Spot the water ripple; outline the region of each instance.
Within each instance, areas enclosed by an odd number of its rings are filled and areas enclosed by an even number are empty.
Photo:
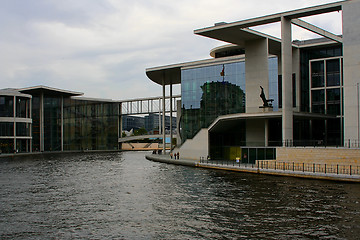
[[[112,153],[108,154],[80,154],[57,156],[46,159],[33,159],[6,161],[0,162],[0,239],[192,239],[357,239],[360,233],[360,185],[333,182],[276,177],[200,169],[151,162],[144,159],[144,153]]]

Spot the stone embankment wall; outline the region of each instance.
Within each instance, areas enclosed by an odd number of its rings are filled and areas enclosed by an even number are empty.
[[[159,144],[157,143],[150,143],[152,144],[146,143],[122,143],[121,151],[122,150],[152,150],[159,149]]]
[[[277,148],[276,155],[276,162],[285,162],[306,163],[329,164],[356,165],[360,165],[360,149],[335,148]]]

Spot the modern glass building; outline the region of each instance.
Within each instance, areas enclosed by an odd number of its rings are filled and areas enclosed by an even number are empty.
[[[0,91],[0,147],[2,153],[27,152],[62,151],[103,150],[118,150],[119,126],[119,102],[110,100],[94,99],[79,97],[82,93],[52,88],[44,86],[38,86],[29,88],[17,89],[6,89]]]
[[[163,124],[163,116],[159,114],[159,104],[155,107],[152,101],[159,102],[159,97],[117,101],[106,99],[84,98],[83,93],[43,86],[37,86],[28,88],[14,89],[6,89],[0,90],[0,153],[50,152],[75,151],[119,150],[124,139],[120,140],[123,130],[127,130],[145,128],[149,134],[159,134],[162,130],[162,124],[167,134],[171,130],[176,133],[176,116],[170,122],[170,116],[165,116],[165,124]],[[122,110],[129,104],[136,106],[130,113]]]
[[[182,98],[178,108],[180,131],[177,151],[184,157],[196,159],[209,156],[213,159],[233,159],[237,156],[243,159],[244,153],[253,162],[257,159],[273,159],[276,147],[308,146],[348,146],[359,145],[360,139],[359,62],[360,29],[356,9],[360,10],[360,1],[343,1],[230,23],[220,23],[210,27],[194,30],[195,34],[226,42],[230,44],[210,50],[211,59],[163,66],[145,69],[147,76],[154,82],[162,86],[164,94],[168,85],[171,91],[173,84],[180,84]],[[300,18],[328,13],[342,10],[343,22],[343,35],[336,35],[304,21]],[[281,39],[250,29],[253,27],[276,22],[281,22]],[[292,24],[320,35],[319,38],[300,41],[291,39]]]
[[[32,96],[30,95],[21,93],[11,89],[0,90],[0,149],[1,153],[26,152],[30,151],[32,142],[31,141],[32,137],[31,126],[32,128],[31,111],[31,104]]]

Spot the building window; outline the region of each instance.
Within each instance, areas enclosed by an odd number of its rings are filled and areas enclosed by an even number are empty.
[[[0,122],[0,136],[14,136],[14,123],[10,122]]]
[[[335,58],[331,58],[318,60],[310,60],[310,80],[311,92],[310,96],[311,108],[311,112],[315,113],[332,114],[330,115],[342,116],[342,69],[342,62],[340,57]]]
[[[311,82],[311,87],[314,88],[320,87],[324,87],[324,80],[325,82],[324,73],[324,61],[317,61],[311,63],[311,77],[312,81]]]
[[[12,96],[0,96],[0,117],[13,117],[14,115],[14,111],[13,106],[14,97]]]

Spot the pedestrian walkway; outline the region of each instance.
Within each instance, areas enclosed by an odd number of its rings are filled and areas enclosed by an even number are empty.
[[[271,175],[293,177],[314,179],[329,180],[335,181],[356,182],[360,183],[360,174],[347,174],[327,173],[317,172],[303,171],[284,169],[273,169],[261,168],[259,164],[240,164],[233,161],[214,161],[183,159],[171,159],[169,155],[163,155],[153,154],[151,155],[147,155],[146,158],[153,161],[186,166],[198,167],[211,169],[231,171]]]

